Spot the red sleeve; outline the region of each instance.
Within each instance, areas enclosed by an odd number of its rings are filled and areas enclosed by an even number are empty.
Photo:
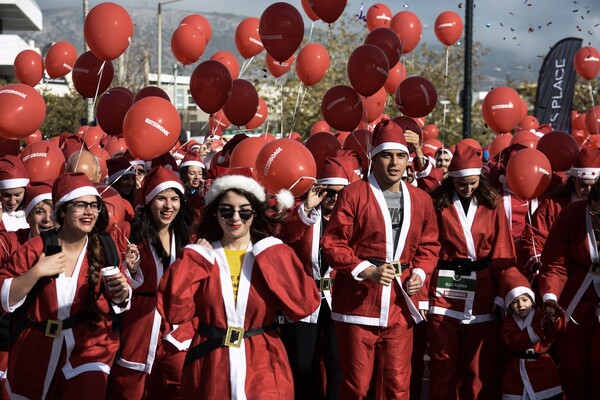
[[[418,239],[418,245],[414,254],[410,261],[413,267],[422,269],[425,273],[430,274],[436,268],[441,247],[438,238],[439,234],[436,214],[433,205],[431,197],[422,191],[411,206],[418,206],[424,210],[424,216],[422,221],[420,234],[412,231],[413,225],[411,222],[411,231],[409,235],[416,235]],[[410,197],[415,197],[416,193],[412,192]],[[417,214],[413,210],[413,215]]]
[[[503,324],[501,336],[503,341],[509,350],[513,352],[521,352],[534,347],[534,344],[531,340],[527,328],[521,330],[518,326],[512,315],[511,317],[506,318]],[[541,332],[537,331],[535,332],[539,337]]]
[[[291,246],[298,241],[302,239],[306,232],[311,226],[306,223],[300,216],[299,213],[304,211],[299,208],[304,203],[299,203],[296,207],[291,210],[290,213],[286,219],[281,225],[278,237],[285,243]]]
[[[495,210],[494,242],[489,255],[490,263],[495,281],[500,282],[501,275],[504,270],[512,266],[516,266],[516,260],[514,243],[509,224],[504,211],[503,205],[501,203]]]

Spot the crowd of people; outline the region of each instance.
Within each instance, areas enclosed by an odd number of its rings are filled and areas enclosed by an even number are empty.
[[[229,168],[228,160],[234,148],[248,137],[240,133],[226,144],[220,137],[208,137],[203,145],[192,141],[154,160],[137,160],[126,151],[111,157],[103,173],[99,159],[83,145],[68,155],[64,173],[52,181],[33,181],[18,155],[0,157],[0,303],[3,310],[0,326],[1,398],[28,399],[365,399],[421,399],[425,354],[429,360],[429,399],[588,399],[600,397],[600,184],[600,149],[585,144],[570,171],[557,177],[543,195],[531,202],[517,198],[505,182],[506,164],[520,148],[512,145],[489,161],[472,141],[430,151],[421,150],[418,134],[385,119],[374,128],[366,163],[353,151],[339,150],[319,165],[315,184],[299,199],[284,191],[275,197],[258,182],[251,168]]]

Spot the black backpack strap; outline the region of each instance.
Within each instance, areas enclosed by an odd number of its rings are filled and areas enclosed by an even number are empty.
[[[106,258],[107,266],[118,266],[119,260],[118,253],[115,244],[113,240],[109,234],[105,232],[99,232],[98,235],[102,243],[105,252]]]

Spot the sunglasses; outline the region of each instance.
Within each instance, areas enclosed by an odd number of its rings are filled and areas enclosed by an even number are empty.
[[[333,189],[331,189],[327,188],[329,189],[324,189],[325,194],[326,192],[326,197],[333,199],[337,195],[341,192]]]
[[[254,210],[250,209],[242,209],[238,210],[231,208],[218,208],[218,211],[223,219],[229,219],[233,218],[234,214],[237,212],[241,220],[246,221],[250,219],[254,214]]]

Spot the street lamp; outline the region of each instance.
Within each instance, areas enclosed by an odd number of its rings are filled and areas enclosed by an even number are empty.
[[[183,0],[170,0],[168,1],[158,3],[158,11],[157,16],[158,27],[157,38],[158,44],[157,59],[158,57],[157,64],[157,86],[161,89],[162,57],[162,6],[165,5],[181,1]]]

